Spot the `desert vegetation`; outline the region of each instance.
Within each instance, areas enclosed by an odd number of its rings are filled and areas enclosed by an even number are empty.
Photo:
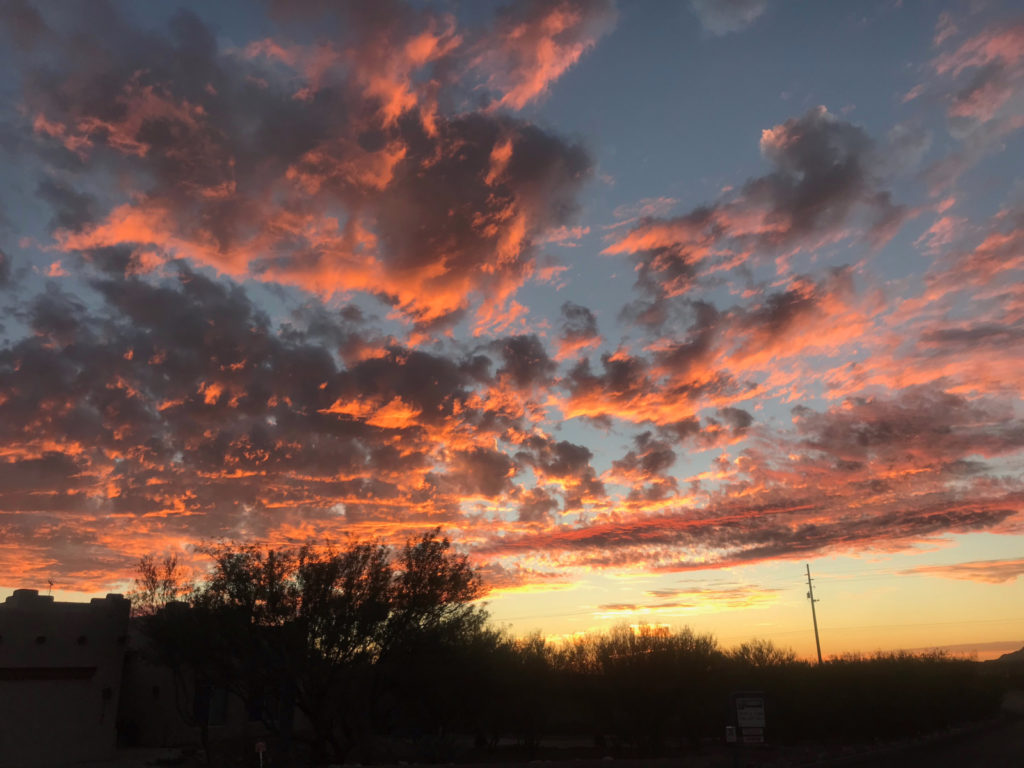
[[[753,640],[731,649],[722,648],[713,636],[682,629],[624,626],[552,644],[540,636],[516,637],[492,625],[478,599],[483,591],[478,575],[436,530],[396,550],[378,542],[275,550],[255,545],[217,544],[208,549],[213,565],[201,579],[187,583],[173,559],[142,558],[133,598],[151,659],[171,669],[183,691],[221,689],[240,699],[275,753],[313,765],[346,762],[483,760],[536,757],[549,744],[573,745],[577,755],[652,756],[685,752],[722,739],[733,692],[750,689],[765,693],[769,739],[775,743],[868,741],[932,732],[995,715],[1005,681],[971,661],[938,654],[883,653],[833,658],[814,666],[766,640]],[[194,720],[209,755],[211,737],[195,695],[183,697],[182,714]]]

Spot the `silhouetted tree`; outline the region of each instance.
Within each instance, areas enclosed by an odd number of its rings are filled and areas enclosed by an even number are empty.
[[[298,549],[273,550],[254,544],[219,543],[206,549],[213,561],[210,572],[187,593],[187,605],[169,603],[146,617],[144,628],[164,663],[238,695],[253,708],[269,697],[278,702],[276,712],[267,713],[266,724],[282,730],[287,745],[289,729],[287,711],[293,703],[307,718],[313,730],[312,761],[341,761],[370,734],[381,693],[382,669],[407,673],[420,651],[483,631],[486,620],[485,610],[470,603],[480,595],[480,581],[464,556],[455,555],[448,540],[436,529],[407,544],[397,556],[384,544],[355,542],[340,548],[309,543]],[[155,568],[151,558],[140,563],[140,582],[149,585]],[[147,597],[145,605],[159,605]]]
[[[158,562],[154,555],[148,554],[141,557],[136,567],[137,574],[134,580],[134,586],[128,595],[131,601],[133,615],[137,616],[148,615],[156,612],[170,602],[177,600],[191,590],[192,586],[174,554],[168,555]]]
[[[568,674],[567,679],[582,698],[581,707],[591,712],[595,739],[613,749],[626,747],[644,754],[661,753],[673,736],[684,734],[692,741],[698,741],[713,714],[707,705],[717,695],[713,689],[720,670],[723,655],[712,636],[696,634],[687,628],[673,631],[661,627],[620,625],[603,634],[589,635],[553,652],[554,664]]]
[[[421,761],[452,761],[466,736],[475,736],[479,747],[494,750],[502,737],[515,736],[519,757],[534,757],[546,735],[592,735],[602,750],[651,754],[721,736],[731,690],[764,690],[768,703],[770,740],[862,740],[931,731],[970,719],[990,716],[998,709],[1000,676],[981,674],[973,663],[937,655],[901,653],[835,658],[813,666],[767,640],[752,640],[724,653],[712,636],[681,629],[625,625],[555,646],[538,634],[519,639],[487,626],[487,613],[474,602],[481,593],[480,579],[436,529],[395,550],[381,543],[313,544],[289,550],[223,542],[206,549],[213,561],[205,576],[189,587],[173,559],[143,558],[135,592],[141,621],[160,660],[174,670],[180,703],[190,704],[189,685],[200,683],[234,692],[277,733],[271,748],[288,755],[292,710],[302,712],[310,727],[310,761],[315,764],[397,757]],[[198,718],[204,745],[208,745],[206,722]]]

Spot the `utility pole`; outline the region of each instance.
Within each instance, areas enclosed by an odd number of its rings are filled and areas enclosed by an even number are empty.
[[[809,564],[806,564],[806,568],[808,587],[807,596],[811,603],[812,613],[812,617],[814,629],[818,660],[819,666],[822,662],[822,658],[818,628],[816,618],[815,603],[819,601],[814,598],[812,581],[809,569]]]

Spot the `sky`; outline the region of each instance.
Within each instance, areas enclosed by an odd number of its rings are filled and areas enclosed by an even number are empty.
[[[35,3],[0,0],[0,594],[24,586],[76,597],[126,589],[141,555],[175,555],[190,568],[204,565],[197,546],[223,539],[279,545],[372,538],[398,544],[438,526],[482,573],[492,619],[513,632],[565,636],[628,622],[688,626],[732,645],[755,636],[813,653],[806,569],[813,575],[824,654],[944,645],[989,657],[1024,644],[1024,15],[1010,0],[825,3],[797,0],[406,2]]]

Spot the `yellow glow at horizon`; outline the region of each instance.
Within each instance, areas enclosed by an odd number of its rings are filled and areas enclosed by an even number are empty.
[[[570,638],[624,624],[666,625],[714,635],[725,650],[753,638],[766,638],[810,660],[816,654],[803,561],[777,561],[740,568],[661,575],[641,571],[566,573],[565,580],[498,588],[483,599],[494,624],[522,636],[538,632],[549,639]],[[822,650],[824,656],[905,649],[920,650],[944,646],[1002,644],[999,650],[979,648],[979,660],[1024,646],[1024,576],[996,584],[901,572],[921,566],[1009,558],[1024,551],[1024,537],[980,533],[949,538],[924,551],[857,557],[836,555],[811,561]],[[57,601],[85,601],[112,592],[128,592],[131,582],[120,582],[100,594],[53,589],[51,593]],[[644,593],[657,589],[681,591],[680,600],[694,603],[686,606],[658,606],[659,598]],[[0,583],[0,601],[16,588],[34,588],[47,595],[47,585],[12,583],[9,576]],[[750,588],[749,600],[737,602],[737,587]],[[729,599],[715,600],[716,590],[733,594]],[[607,607],[635,603],[636,609]]]

